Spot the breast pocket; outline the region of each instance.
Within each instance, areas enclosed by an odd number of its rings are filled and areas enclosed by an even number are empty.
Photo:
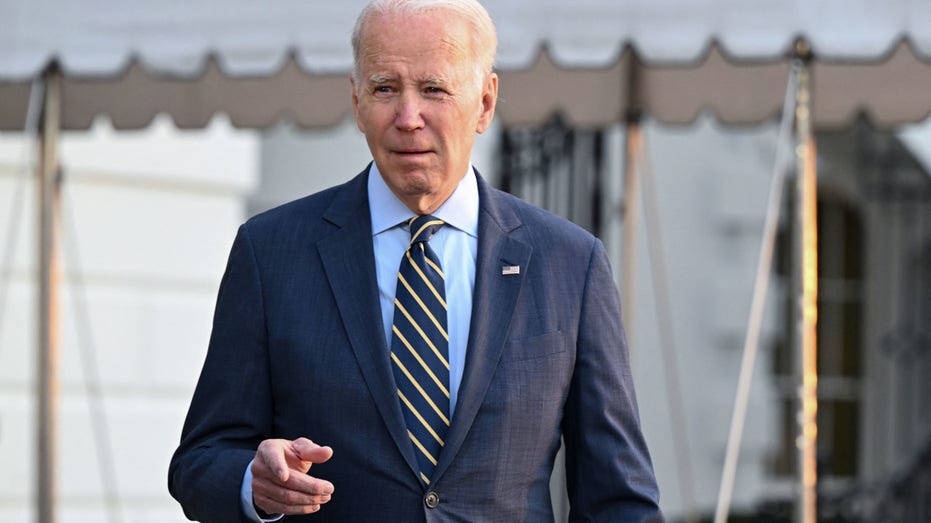
[[[482,419],[495,428],[488,429],[504,435],[499,444],[500,460],[517,460],[508,467],[526,476],[532,476],[534,472],[533,464],[552,449],[559,436],[564,404],[571,381],[574,355],[569,338],[563,331],[553,331],[545,334],[511,339],[506,344],[485,400]]]
[[[511,392],[512,398],[523,404],[534,404],[538,409],[541,404],[561,404],[565,398],[572,375],[572,353],[568,350],[567,337],[562,331],[555,331],[541,335],[511,339],[506,347],[501,366],[504,376],[504,384]]]

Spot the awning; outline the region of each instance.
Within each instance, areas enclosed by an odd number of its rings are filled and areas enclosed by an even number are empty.
[[[725,123],[750,124],[773,117],[779,112],[788,74],[788,59],[799,37],[809,43],[814,55],[814,117],[819,126],[840,126],[863,112],[880,126],[924,119],[931,111],[931,4],[922,0],[647,0],[489,0],[485,3],[497,23],[500,41],[497,65],[502,78],[498,117],[509,123],[539,122],[558,112],[573,123],[587,126],[615,123],[635,109],[666,123],[688,122],[708,110]],[[64,73],[62,122],[65,129],[86,129],[98,115],[107,116],[117,128],[143,128],[159,113],[168,113],[181,128],[202,127],[218,112],[226,113],[237,127],[265,128],[285,117],[306,128],[336,124],[350,113],[347,73],[352,67],[349,33],[364,0],[334,2],[283,0],[274,2],[171,0],[155,2],[36,0],[0,0],[0,129],[14,130],[23,128],[30,85],[54,60]]]

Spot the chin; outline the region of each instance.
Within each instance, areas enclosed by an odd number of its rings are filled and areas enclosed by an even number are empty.
[[[409,196],[418,196],[430,194],[436,190],[436,186],[427,178],[418,176],[407,178],[405,178],[405,182],[403,188],[404,193]]]

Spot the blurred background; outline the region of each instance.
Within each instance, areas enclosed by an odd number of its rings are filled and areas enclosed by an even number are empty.
[[[793,183],[806,163],[817,176],[816,210],[809,217],[817,229],[817,521],[931,522],[931,129],[931,6],[917,0],[763,0],[749,4],[727,0],[557,1],[489,0],[484,3],[499,27],[501,92],[496,123],[477,143],[472,162],[491,183],[578,223],[600,237],[609,251],[622,295],[643,428],[651,449],[665,513],[671,521],[711,521],[725,490],[730,521],[799,521],[799,402],[802,365],[796,334],[798,206]],[[167,495],[166,472],[207,346],[217,288],[237,226],[255,213],[343,181],[364,169],[371,157],[352,119],[349,104],[349,32],[364,1],[251,3],[178,0],[134,5],[108,0],[89,2],[0,0],[0,521],[121,522],[184,522],[180,507]],[[753,347],[759,350],[745,381],[748,407],[731,488],[721,488],[742,360]],[[760,259],[766,260],[766,223],[773,224],[772,266],[763,272],[764,307],[752,308]],[[50,179],[50,197],[40,198],[40,174]],[[759,311],[760,336],[752,337],[753,311]],[[564,519],[565,499],[553,500]],[[43,237],[42,214],[51,217]]]

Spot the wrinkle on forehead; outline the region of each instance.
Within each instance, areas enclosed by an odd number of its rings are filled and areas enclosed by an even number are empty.
[[[449,64],[457,68],[462,67],[470,68],[471,46],[475,44],[466,21],[457,19],[436,19],[439,10],[433,10],[411,17],[392,14],[376,15],[367,25],[361,41],[360,57],[363,66],[378,68],[387,64],[398,64],[413,65],[417,63],[420,56],[433,55],[445,55],[450,58]],[[440,28],[436,32],[439,37],[425,34],[417,55],[402,54],[393,48],[391,35],[398,32],[409,33],[423,32],[426,19],[432,20]]]
[[[378,66],[387,63],[416,63],[418,56],[400,54],[377,44],[377,40],[368,39],[362,48],[362,64]],[[463,65],[468,63],[468,46],[462,45],[450,38],[445,38],[437,45],[421,49],[419,55],[439,54],[451,57],[453,65]]]

